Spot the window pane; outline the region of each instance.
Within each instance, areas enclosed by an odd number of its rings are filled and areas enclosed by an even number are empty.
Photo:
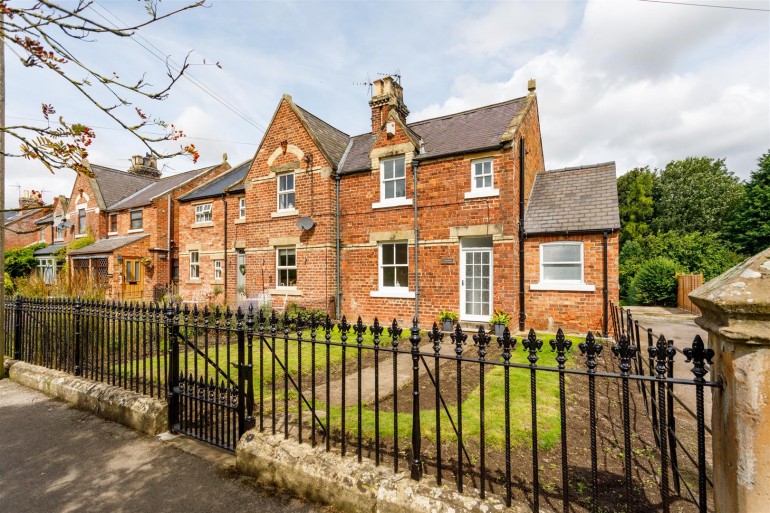
[[[582,280],[580,264],[543,264],[543,280],[548,281],[580,281]]]
[[[581,262],[581,246],[578,244],[549,244],[542,246],[543,256],[543,262]]]
[[[483,187],[488,188],[492,188],[493,185],[492,180],[492,176],[490,175],[483,178]]]
[[[405,197],[405,180],[396,180],[395,183],[396,190],[395,193],[395,197]]]
[[[408,260],[408,255],[407,244],[395,244],[395,262],[398,264],[407,264]]]
[[[484,186],[484,178],[482,177],[476,177],[475,180],[475,188],[483,188]]]
[[[399,178],[405,177],[405,162],[404,158],[400,158],[393,161],[394,169],[394,177]]]
[[[408,267],[396,267],[396,286],[403,287],[408,287]]]
[[[383,163],[383,167],[384,179],[387,180],[392,179],[394,176],[394,161],[390,160],[391,161],[386,161]]]
[[[391,199],[395,197],[395,184],[393,181],[389,181],[384,183],[385,191],[385,199]]]
[[[287,257],[287,265],[291,267],[295,267],[296,265],[296,255],[295,250],[291,249],[287,250],[286,249]]]
[[[383,286],[387,287],[391,287],[395,286],[395,267],[384,267],[382,271],[383,271]]]
[[[465,237],[461,239],[461,248],[492,248],[492,237]]]
[[[394,264],[394,244],[384,244],[382,247],[382,259],[383,265],[390,265]]]

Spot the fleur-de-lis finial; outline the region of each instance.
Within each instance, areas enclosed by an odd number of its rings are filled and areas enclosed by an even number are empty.
[[[636,346],[630,343],[629,339],[625,334],[621,334],[620,338],[616,344],[611,347],[612,351],[615,356],[620,358],[620,367],[621,375],[628,375],[631,369],[631,361],[635,355],[637,350]]]
[[[695,381],[704,381],[704,377],[708,372],[705,367],[706,363],[713,364],[712,359],[715,354],[714,350],[710,348],[706,348],[704,343],[700,336],[696,335],[691,347],[685,348],[683,350],[687,363],[693,362],[692,372],[695,376]]]
[[[391,325],[388,329],[389,336],[391,337],[393,347],[396,348],[399,343],[399,339],[402,333],[403,329],[399,327],[397,320],[394,318]]]
[[[296,330],[297,334],[301,336],[303,329],[305,325],[304,319],[301,312],[297,311],[296,324]]]
[[[556,334],[556,338],[549,341],[552,350],[557,352],[556,360],[560,369],[563,369],[567,360],[566,353],[572,346],[572,341],[566,338],[561,328],[559,328]]]
[[[478,353],[480,359],[484,359],[486,355],[486,350],[491,340],[491,336],[487,334],[483,326],[480,325],[477,331],[473,336],[474,343],[477,347]]]
[[[523,345],[525,349],[529,351],[528,360],[530,362],[530,366],[534,366],[538,360],[537,352],[541,350],[543,344],[542,340],[538,339],[534,330],[535,329],[530,329],[527,338],[523,341]]]
[[[328,337],[332,330],[334,325],[329,314],[327,314],[323,325],[327,336]]]
[[[361,345],[363,341],[363,335],[365,334],[367,327],[363,322],[361,317],[359,316],[355,325],[354,330],[357,336],[356,335],[357,345]]]
[[[660,335],[654,346],[650,346],[648,349],[650,357],[655,359],[656,363],[655,367],[656,373],[656,377],[661,378],[665,378],[668,371],[669,344],[663,335]],[[672,346],[670,351],[675,351]]]
[[[443,341],[444,334],[439,328],[435,321],[433,324],[432,330],[428,333],[428,337],[431,342],[433,342],[433,348],[435,353],[438,354],[440,351],[440,346],[442,339]]]
[[[450,333],[450,337],[455,346],[455,352],[458,358],[462,355],[463,351],[463,346],[466,342],[468,335],[462,331],[459,321],[455,326],[454,332]]]
[[[419,344],[421,340],[420,331],[418,322],[418,318],[415,316],[412,322],[412,327],[410,330],[410,335],[409,339],[412,346],[412,351],[415,353],[419,351]]]
[[[348,333],[349,333],[351,326],[348,322],[344,314],[338,326],[341,336],[341,340],[343,344],[346,342]]]
[[[601,353],[603,349],[603,345],[597,342],[592,332],[588,331],[585,341],[579,344],[580,349],[582,354],[586,356],[586,364],[589,372],[595,372],[595,368],[597,367],[598,363],[596,359]]]
[[[276,314],[275,310],[272,310],[270,318],[270,331],[272,336],[274,337],[277,331],[278,318]]]
[[[498,345],[502,347],[503,351],[502,355],[505,362],[509,361],[511,357],[511,351],[514,350],[517,342],[515,338],[511,337],[510,331],[508,327],[505,327],[502,337],[498,337]]]
[[[380,337],[383,331],[384,331],[384,327],[380,325],[379,321],[376,316],[372,325],[369,329],[373,337],[374,346],[378,346],[380,342]]]

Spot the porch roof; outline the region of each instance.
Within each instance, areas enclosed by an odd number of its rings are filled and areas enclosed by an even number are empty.
[[[52,244],[34,251],[33,255],[36,257],[50,256],[51,255],[61,248],[62,248],[67,244],[61,243]]]
[[[125,236],[105,239],[102,239],[90,245],[69,252],[69,256],[80,255],[84,255],[110,253],[117,249],[128,245],[149,236],[149,234],[143,234],[139,235]]]

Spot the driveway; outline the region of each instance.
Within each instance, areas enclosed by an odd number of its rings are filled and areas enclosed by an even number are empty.
[[[195,443],[195,451],[206,455],[206,460],[180,450],[176,441],[171,443],[137,433],[123,426],[69,407],[4,378],[0,384],[0,511],[21,513],[98,512],[154,513],[175,511],[190,512],[329,512],[333,511],[283,494],[256,488],[250,480],[234,472],[234,455]]]

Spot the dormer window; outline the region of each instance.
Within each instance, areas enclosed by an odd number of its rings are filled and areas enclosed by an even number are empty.
[[[384,159],[380,161],[381,191],[381,201],[384,202],[405,198],[406,194],[405,160],[403,156],[394,158]]]

